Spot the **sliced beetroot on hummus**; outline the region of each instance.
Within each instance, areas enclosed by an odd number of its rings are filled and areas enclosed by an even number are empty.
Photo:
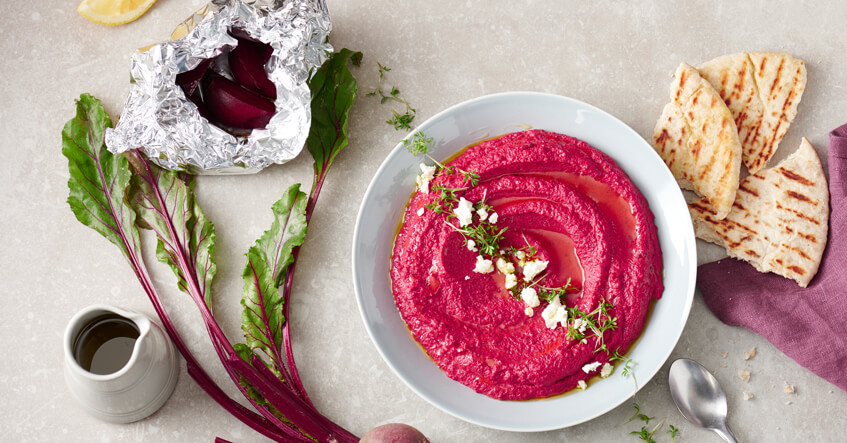
[[[194,69],[181,73],[176,76],[176,84],[181,87],[187,97],[191,99],[192,95],[194,95],[210,65],[213,59],[206,59],[199,64]]]
[[[223,125],[235,128],[250,129],[265,128],[275,112],[275,105],[265,98],[245,88],[226,78],[216,75],[212,75],[204,89],[204,102],[211,117]]]
[[[265,66],[273,52],[273,48],[269,44],[245,39],[239,38],[238,46],[229,53],[229,62],[230,68],[234,77],[240,84],[249,89],[272,99],[276,98],[276,87],[273,82],[269,79]]]

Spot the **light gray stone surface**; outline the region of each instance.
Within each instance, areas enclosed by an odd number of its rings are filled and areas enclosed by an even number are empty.
[[[73,101],[83,91],[99,96],[112,116],[119,114],[128,90],[128,58],[134,49],[166,38],[177,23],[203,4],[197,0],[162,0],[137,22],[113,28],[90,23],[75,12],[75,0],[0,3],[0,54],[0,154],[0,292],[4,306],[0,313],[0,385],[0,423],[5,441],[211,441],[216,435],[234,441],[262,441],[261,437],[225,413],[184,372],[170,401],[152,417],[130,425],[110,425],[88,417],[70,398],[61,375],[61,334],[74,312],[94,302],[109,303],[152,314],[151,306],[118,250],[97,234],[76,222],[66,203],[67,164],[60,152],[60,128],[74,114]],[[573,2],[328,0],[334,25],[333,44],[365,52],[364,65],[355,71],[362,93],[375,88],[377,60],[393,68],[388,78],[417,109],[420,121],[455,103],[489,93],[517,90],[543,91],[575,97],[609,111],[648,139],[664,103],[671,74],[680,61],[696,64],[726,53],[753,50],[786,51],[806,60],[809,75],[799,114],[784,140],[776,161],[791,152],[806,135],[821,154],[826,152],[828,131],[847,120],[845,2]],[[373,173],[401,135],[382,122],[390,116],[390,107],[362,94],[350,114],[350,147],[340,155],[325,185],[297,271],[292,310],[295,353],[306,386],[320,411],[357,434],[386,421],[416,425],[435,442],[504,441],[634,441],[635,423],[621,424],[634,412],[630,402],[597,419],[562,431],[522,434],[497,431],[472,425],[447,415],[416,396],[389,370],[370,341],[357,311],[350,272],[352,230],[360,200]],[[847,394],[804,369],[752,332],[723,325],[710,314],[697,293],[688,324],[671,358],[692,357],[714,371],[728,393],[732,427],[743,441],[843,441],[847,420]],[[311,183],[311,159],[306,155],[253,176],[199,178],[198,199],[218,229],[217,315],[231,337],[238,338],[240,275],[245,250],[270,223],[269,207],[291,183]],[[157,266],[155,276],[189,345],[224,386],[231,388],[212,351],[197,311],[186,296],[175,291],[171,272]],[[634,398],[649,415],[681,429],[681,441],[718,441],[716,436],[686,423],[676,411],[667,393],[667,365]],[[718,249],[698,243],[701,264],[722,256]],[[746,384],[735,374],[740,368],[753,374]],[[794,396],[782,392],[785,382],[797,387]],[[746,362],[742,356],[755,346],[758,355]],[[742,391],[753,392],[754,399],[743,401]]]

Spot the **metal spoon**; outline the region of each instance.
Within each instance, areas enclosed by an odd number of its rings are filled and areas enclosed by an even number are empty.
[[[738,442],[727,424],[727,402],[725,394],[715,377],[704,367],[695,361],[683,358],[672,362],[669,373],[669,381],[671,396],[679,411],[686,419],[694,424],[714,431],[725,441],[729,443]]]

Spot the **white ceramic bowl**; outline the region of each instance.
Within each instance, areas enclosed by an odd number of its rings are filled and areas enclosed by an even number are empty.
[[[365,194],[358,216],[353,239],[353,279],[359,308],[366,327],[380,354],[397,375],[416,393],[437,407],[463,420],[491,428],[513,431],[544,431],[571,426],[594,418],[621,404],[652,379],[670,355],[682,332],[691,308],[696,278],[696,252],[692,224],[681,192],[670,172],[656,153],[635,131],[611,115],[595,107],[567,97],[532,92],[513,92],[485,96],[456,105],[432,117],[416,128],[435,140],[430,150],[432,157],[440,161],[481,139],[531,128],[563,133],[583,140],[612,157],[625,171],[645,196],[655,216],[663,257],[665,291],[657,303],[640,340],[632,348],[628,356],[635,362],[634,372],[638,386],[631,379],[620,375],[619,367],[611,377],[595,382],[586,390],[547,399],[527,401],[502,401],[487,397],[447,377],[423,351],[411,336],[396,308],[391,290],[388,269],[394,234],[406,203],[414,188],[422,157],[415,158],[399,142],[379,168]]]

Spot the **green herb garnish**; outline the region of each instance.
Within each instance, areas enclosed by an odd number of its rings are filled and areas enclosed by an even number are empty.
[[[636,419],[638,419],[645,422],[645,424],[649,424],[650,420],[654,419],[656,417],[650,417],[645,414],[641,412],[640,407],[637,403],[633,403],[633,407],[635,408],[635,413],[624,423],[628,423]]]
[[[402,113],[392,109],[392,118],[386,121],[386,123],[393,126],[395,130],[412,130],[412,123],[416,116],[416,109],[411,107],[408,101],[400,96],[400,91],[397,87],[393,87],[386,93],[383,89],[383,82],[385,73],[391,71],[390,68],[378,62],[378,81],[376,89],[366,94],[369,96],[380,96],[380,103],[384,103],[390,100],[403,104],[406,110]]]
[[[680,435],[679,434],[679,429],[673,426],[674,425],[669,425],[669,429],[670,430],[666,431],[670,435],[672,439],[672,443],[675,442],[675,438]]]
[[[571,283],[571,278],[568,278],[566,282],[563,286],[557,288],[553,288],[541,286],[538,287],[537,293],[539,298],[548,302],[552,302],[554,299],[567,296],[567,291],[576,288]]]
[[[454,228],[467,238],[475,241],[476,245],[481,253],[490,256],[499,256],[499,243],[508,228],[499,228],[485,221],[481,221],[480,223],[462,228]]]
[[[404,139],[403,143],[407,150],[415,156],[417,156],[420,154],[427,154],[429,151],[429,145],[433,142],[433,138],[427,138],[423,132],[420,131],[415,133],[411,139]]]

